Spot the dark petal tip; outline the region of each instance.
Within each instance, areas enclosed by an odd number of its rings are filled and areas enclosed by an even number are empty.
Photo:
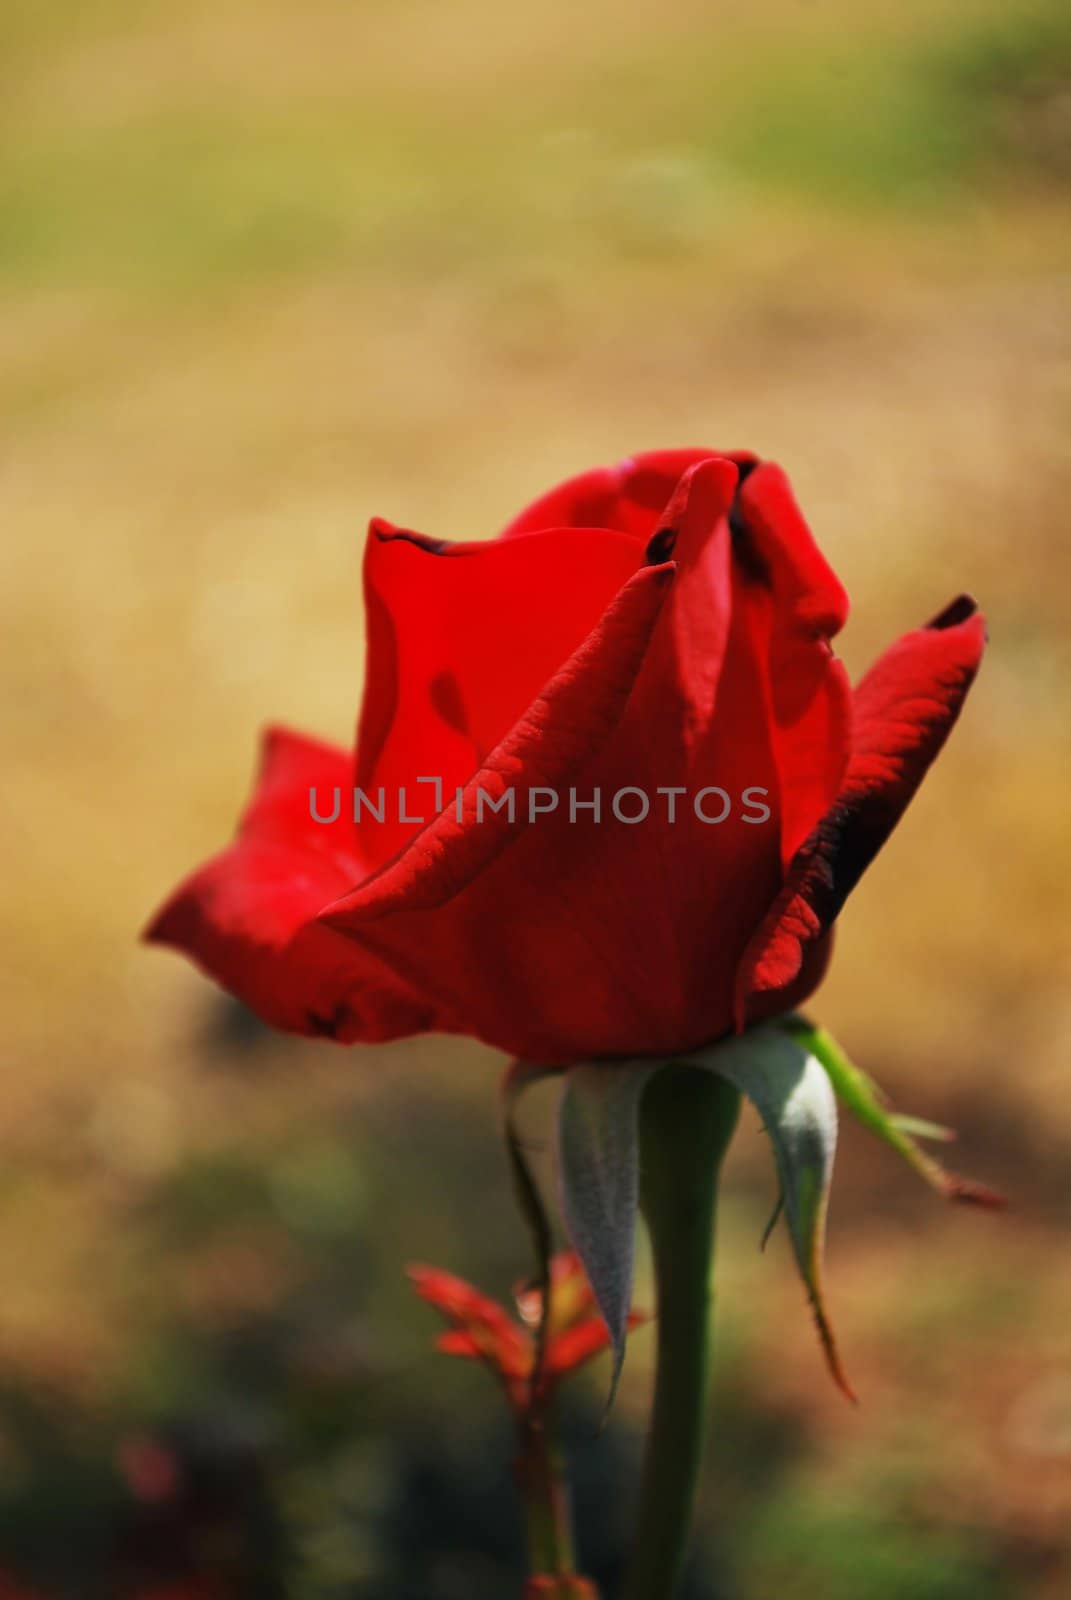
[[[450,548],[450,541],[429,537],[414,531],[386,525],[374,518],[370,526],[370,532],[382,543],[402,541],[411,543],[431,554],[439,555]]]
[[[675,547],[677,536],[677,530],[672,527],[660,527],[648,542],[645,554],[645,565],[663,565],[672,555]]]
[[[978,611],[978,604],[970,594],[960,594],[924,626],[929,630],[940,631],[954,627],[966,621]]]

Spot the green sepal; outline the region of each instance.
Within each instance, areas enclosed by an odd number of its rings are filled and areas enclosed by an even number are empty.
[[[567,1071],[559,1106],[558,1165],[562,1211],[568,1235],[583,1264],[612,1341],[613,1363],[608,1408],[613,1402],[623,1364],[634,1273],[636,1227],[639,1208],[639,1104],[649,1079],[666,1064],[662,1061],[640,1058],[623,1062],[578,1064]]]
[[[947,1141],[955,1138],[951,1130],[923,1120],[890,1111],[883,1093],[870,1077],[852,1063],[843,1050],[827,1031],[793,1014],[779,1020],[779,1025],[822,1063],[839,1098],[861,1124],[889,1145],[929,1184],[946,1199],[996,1209],[1006,1205],[1005,1198],[995,1190],[946,1169],[917,1143],[918,1136]]]
[[[833,1379],[848,1398],[856,1398],[841,1360],[825,1302],[823,1271],[826,1214],[837,1139],[837,1111],[832,1086],[820,1060],[787,1030],[767,1023],[680,1059],[688,1064],[702,1066],[724,1077],[755,1105],[771,1139],[782,1197],[763,1238],[765,1242],[783,1204],[796,1261],[808,1294],[825,1357]]]

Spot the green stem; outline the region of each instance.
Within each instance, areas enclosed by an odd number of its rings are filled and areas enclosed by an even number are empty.
[[[705,1432],[716,1190],[721,1162],[736,1124],[740,1095],[729,1083],[713,1074],[693,1068],[670,1067],[654,1076],[641,1102],[641,1201],[651,1240],[657,1289],[658,1341],[655,1395],[642,1481],[637,1534],[623,1600],[669,1600],[683,1564],[691,1523]]]
[[[561,1459],[552,1436],[550,1417],[545,1412],[522,1419],[516,1473],[525,1513],[531,1573],[539,1575],[572,1574],[574,1561],[571,1526],[571,1507]]]

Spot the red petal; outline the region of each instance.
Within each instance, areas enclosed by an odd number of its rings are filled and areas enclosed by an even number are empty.
[[[390,912],[427,910],[444,904],[466,887],[527,825],[528,794],[537,787],[557,790],[603,743],[623,712],[675,570],[665,565],[642,568],[628,581],[597,626],[526,709],[521,718],[465,788],[460,807],[463,820],[458,822],[456,804],[450,803],[392,863],[326,911],[322,920],[346,933]],[[515,821],[511,824],[506,810],[476,815],[479,791],[497,800],[510,787],[516,791]]]
[[[410,1266],[408,1274],[416,1292],[461,1330],[474,1347],[475,1353],[508,1380],[528,1377],[532,1363],[532,1346],[527,1334],[518,1329],[499,1304],[454,1275],[432,1267]],[[449,1353],[471,1353],[463,1349],[459,1347]]]
[[[548,1345],[545,1370],[547,1378],[553,1380],[565,1375],[607,1349],[611,1343],[611,1337],[606,1324],[601,1316],[596,1315],[551,1339]]]
[[[550,1340],[546,1360],[546,1377],[552,1381],[579,1367],[609,1347],[611,1343],[609,1331],[602,1317],[596,1313],[587,1320],[568,1329]],[[651,1320],[647,1314],[632,1311],[627,1319],[630,1332]]]
[[[365,588],[368,613],[368,663],[358,740],[357,783],[373,796],[382,785],[387,796],[386,817],[367,842],[374,866],[383,863],[416,834],[418,826],[399,821],[398,794],[405,787],[407,814],[428,819],[435,813],[433,786],[415,783],[422,776],[442,779],[444,797],[466,782],[591,630],[639,562],[635,543],[618,532],[593,528],[583,542],[563,528],[507,542],[456,544],[428,541],[375,521],[371,527],[365,557]]]
[[[678,449],[640,453],[613,466],[588,470],[557,485],[521,512],[499,536],[506,541],[522,534],[558,527],[618,529],[646,543],[658,524],[658,517],[684,472],[693,465],[719,453],[707,449]]]
[[[241,818],[238,831],[241,838],[294,846],[304,846],[335,858],[345,872],[358,876],[366,869],[360,865],[353,821],[351,757],[338,747],[277,725],[265,730],[261,742],[260,763],[251,798]],[[339,790],[339,817],[333,822],[315,820],[333,816],[335,789]]]
[[[969,597],[961,597],[924,628],[905,635],[881,658],[860,683],[855,693],[853,749],[846,778],[835,802],[793,860],[786,884],[743,956],[737,979],[738,1020],[742,1023],[775,1008],[772,996],[791,987],[797,1001],[804,964],[823,940],[851,890],[896,825],[955,722],[977,670],[985,644],[984,620]]]
[[[388,1039],[448,1024],[421,995],[415,994],[382,958],[315,922],[318,911],[365,874],[357,855],[349,795],[352,785],[350,759],[339,749],[274,728],[265,737],[259,777],[237,841],[182,883],[147,927],[145,938],[179,948],[271,1025],[299,1033],[330,1036],[345,1042]],[[319,814],[331,815],[333,789],[341,790],[338,822],[318,824],[310,813],[310,790],[316,789]]]
[[[622,940],[623,915],[637,922],[629,884],[607,859],[607,838],[614,830],[569,825],[567,785],[595,770],[629,695],[675,571],[669,566],[644,568],[625,586],[601,623],[527,712],[467,790],[460,825],[451,806],[381,873],[327,912],[324,919],[381,950],[444,1007],[465,1018],[467,1032],[530,1060],[572,1060],[609,1040],[643,1043],[628,1015],[635,994],[635,933]],[[476,790],[499,797],[512,787],[517,797],[514,824],[504,811],[475,818]],[[528,795],[540,787],[562,796],[559,813],[528,825]]]
[[[846,771],[851,741],[851,694],[846,672],[827,644],[842,628],[849,612],[847,594],[816,545],[782,469],[769,462],[755,466],[742,484],[731,521],[742,561],[757,564],[771,595],[769,666],[775,755],[780,781],[782,860],[786,865],[834,800]]]
[[[507,1329],[513,1328],[509,1318],[501,1306],[465,1280],[438,1268],[416,1264],[407,1267],[407,1274],[417,1294],[446,1316],[464,1325],[474,1320],[488,1322]]]
[[[730,577],[730,547],[725,518],[732,503],[737,481],[737,467],[730,461],[712,458],[690,467],[679,480],[660,515],[651,553],[665,559],[671,554],[682,572],[653,645],[638,694],[650,698],[644,709],[664,743],[670,732],[687,756],[710,729],[728,642],[733,593]]]
[[[586,874],[586,892],[609,929],[629,918],[629,941],[621,953],[625,984],[634,995],[646,997],[646,1029],[631,1047],[623,1037],[610,1049],[641,1051],[684,1048],[717,1036],[732,1026],[732,974],[749,935],[780,885],[778,776],[772,749],[768,700],[769,615],[765,600],[734,559],[728,519],[738,477],[734,463],[711,458],[686,472],[661,517],[651,550],[671,550],[681,572],[654,637],[625,720],[597,774],[608,793],[621,785],[681,789],[674,823],[600,830],[598,863]],[[762,790],[770,812],[764,824],[749,820],[742,797],[748,789]],[[719,823],[697,816],[696,799],[706,789],[705,816],[728,815]],[[629,909],[621,907],[621,885],[628,891]]]
[[[715,784],[733,798],[733,811],[723,824],[706,826],[686,806],[670,834],[635,841],[626,867],[651,918],[660,900],[667,905],[663,943],[676,957],[672,972],[648,971],[649,983],[661,982],[662,1006],[685,1022],[695,1043],[732,1026],[734,971],[748,939],[781,886],[783,855],[811,830],[837,792],[849,757],[850,693],[842,666],[833,656],[827,640],[842,624],[848,607],[843,589],[815,545],[780,468],[741,456],[707,459],[686,471],[663,515],[651,549],[671,550],[682,571],[654,638],[619,741],[645,742],[656,783],[684,786],[691,792]],[[758,805],[769,807],[767,822],[756,821]]]
[[[482,1361],[486,1359],[485,1353],[479,1346],[470,1333],[459,1329],[452,1329],[441,1333],[436,1337],[435,1348],[440,1352],[468,1359]]]

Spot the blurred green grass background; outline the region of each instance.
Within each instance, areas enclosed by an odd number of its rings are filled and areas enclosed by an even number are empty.
[[[556,476],[657,443],[749,446],[783,461],[856,606],[842,649],[854,674],[893,636],[969,587],[988,611],[992,651],[947,755],[844,917],[836,967],[814,1009],[906,1107],[961,1128],[959,1163],[1012,1193],[1007,1217],[948,1214],[848,1128],[831,1215],[831,1296],[863,1408],[849,1415],[826,1383],[783,1243],[756,1254],[773,1183],[763,1139],[749,1125],[734,1152],[723,1232],[717,1418],[693,1595],[759,1600],[1056,1600],[1071,1583],[1071,1285],[1066,1268],[1071,853],[1067,506],[1071,489],[1071,23],[1057,4],[679,0],[510,12],[479,0],[285,4],[280,0],[7,0],[0,12],[0,594],[6,632],[2,1009],[6,1060],[0,1104],[0,1560],[30,1593],[116,1596],[184,1580],[189,1594],[475,1598],[517,1592],[503,1435],[489,1388],[430,1354],[431,1318],[407,1296],[402,1264],[426,1258],[503,1291],[527,1263],[494,1130],[492,1054],[440,1039],[348,1054],[266,1038],[175,960],[136,947],[137,927],[175,879],[228,835],[249,779],[257,727],[272,718],[347,740],[355,717],[363,647],[358,573],[364,523],[373,511],[447,537],[487,534]],[[650,1369],[641,1333],[610,1434],[596,1440],[597,1382],[576,1425],[590,1561],[611,1589]]]

